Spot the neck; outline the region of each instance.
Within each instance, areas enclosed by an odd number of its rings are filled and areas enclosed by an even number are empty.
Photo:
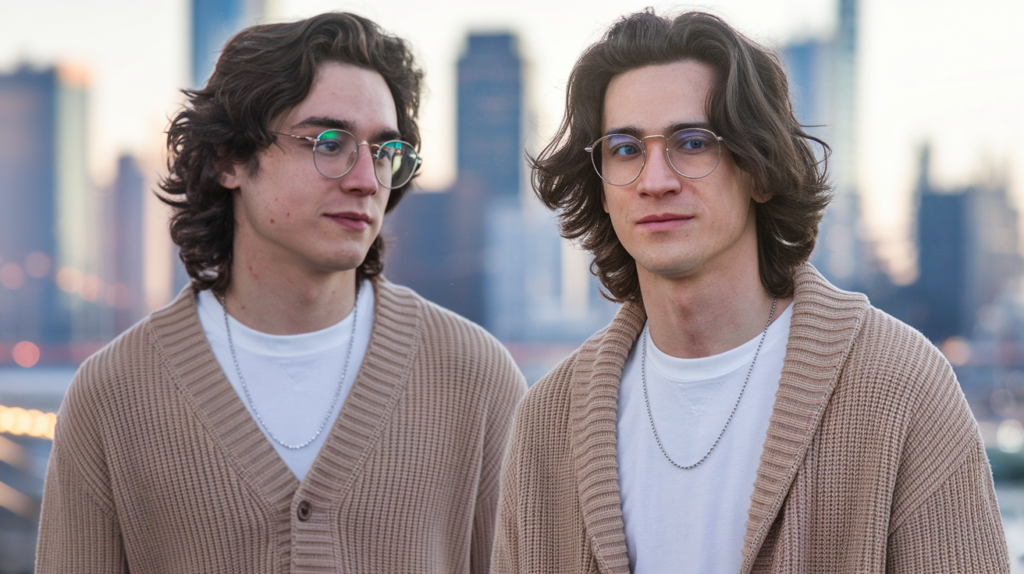
[[[651,339],[660,350],[672,356],[683,358],[698,358],[718,354],[739,346],[752,339],[765,330],[774,299],[761,284],[757,266],[745,266],[736,266],[680,279],[660,277],[646,272],[638,266],[643,303],[648,317]],[[778,299],[772,320],[778,318],[792,300],[791,297]]]
[[[301,334],[326,328],[343,320],[354,307],[357,289],[355,269],[343,271],[316,271],[297,265],[283,265],[237,251],[233,255],[230,284],[224,296],[228,311],[234,318],[246,326],[261,332],[278,335]]]

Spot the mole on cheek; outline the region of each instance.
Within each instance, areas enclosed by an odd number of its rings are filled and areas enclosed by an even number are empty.
[[[271,218],[270,221],[271,224],[274,224],[275,223],[275,219]]]

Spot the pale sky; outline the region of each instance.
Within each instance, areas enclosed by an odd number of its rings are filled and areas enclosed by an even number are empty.
[[[869,238],[879,242],[883,256],[898,270],[906,270],[911,257],[909,224],[917,145],[926,140],[933,142],[933,176],[939,184],[954,185],[972,182],[993,166],[1007,167],[1014,196],[1024,200],[1024,54],[1024,2],[1012,0],[861,0],[857,169]],[[827,36],[835,25],[836,0],[719,0],[696,4],[629,0],[478,2],[436,2],[393,0],[385,3],[312,0],[268,0],[268,21],[291,20],[330,10],[350,10],[366,16],[411,42],[426,73],[427,90],[421,117],[425,163],[422,185],[442,188],[454,177],[455,66],[468,32],[510,30],[518,35],[527,71],[527,96],[538,126],[527,143],[534,150],[552,134],[562,114],[565,82],[574,60],[620,15],[652,5],[662,14],[695,8],[714,12],[763,45],[778,46],[792,40]],[[161,163],[164,128],[182,99],[176,90],[188,83],[188,2],[184,0],[0,0],[0,72],[11,71],[20,61],[39,66],[71,61],[92,71],[90,164],[97,184],[106,184],[112,176],[116,154],[127,151],[147,159],[155,170]]]

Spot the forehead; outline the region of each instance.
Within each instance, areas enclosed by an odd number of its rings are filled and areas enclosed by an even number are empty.
[[[320,65],[315,79],[308,95],[302,102],[285,114],[279,128],[290,129],[307,125],[312,129],[321,128],[325,129],[339,126],[326,124],[331,122],[310,122],[309,119],[332,120],[350,127],[360,139],[368,138],[370,134],[385,131],[397,131],[397,114],[394,99],[383,77],[378,72],[343,63],[327,62]]]
[[[613,77],[606,90],[603,114],[603,130],[607,131],[633,127],[645,135],[659,134],[670,126],[682,123],[707,123],[706,102],[715,78],[715,72],[709,65],[693,60],[683,60],[678,62],[647,66],[630,70]]]

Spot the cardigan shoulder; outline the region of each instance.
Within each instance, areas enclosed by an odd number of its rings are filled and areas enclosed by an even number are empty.
[[[377,283],[378,309],[381,315],[401,308],[406,312],[418,314],[417,337],[414,354],[415,362],[452,381],[460,381],[482,387],[486,394],[514,395],[517,401],[525,391],[526,386],[525,379],[507,349],[492,335],[480,326],[453,312],[425,299],[411,289],[379,279]]]
[[[835,402],[870,405],[871,411],[863,414],[889,419],[889,437],[900,456],[896,462],[896,480],[893,491],[891,528],[895,529],[934,493],[942,488],[948,478],[983,446],[977,424],[951,366],[939,350],[917,330],[873,306],[867,312],[862,326],[843,369]],[[986,462],[978,472],[991,475]]]

